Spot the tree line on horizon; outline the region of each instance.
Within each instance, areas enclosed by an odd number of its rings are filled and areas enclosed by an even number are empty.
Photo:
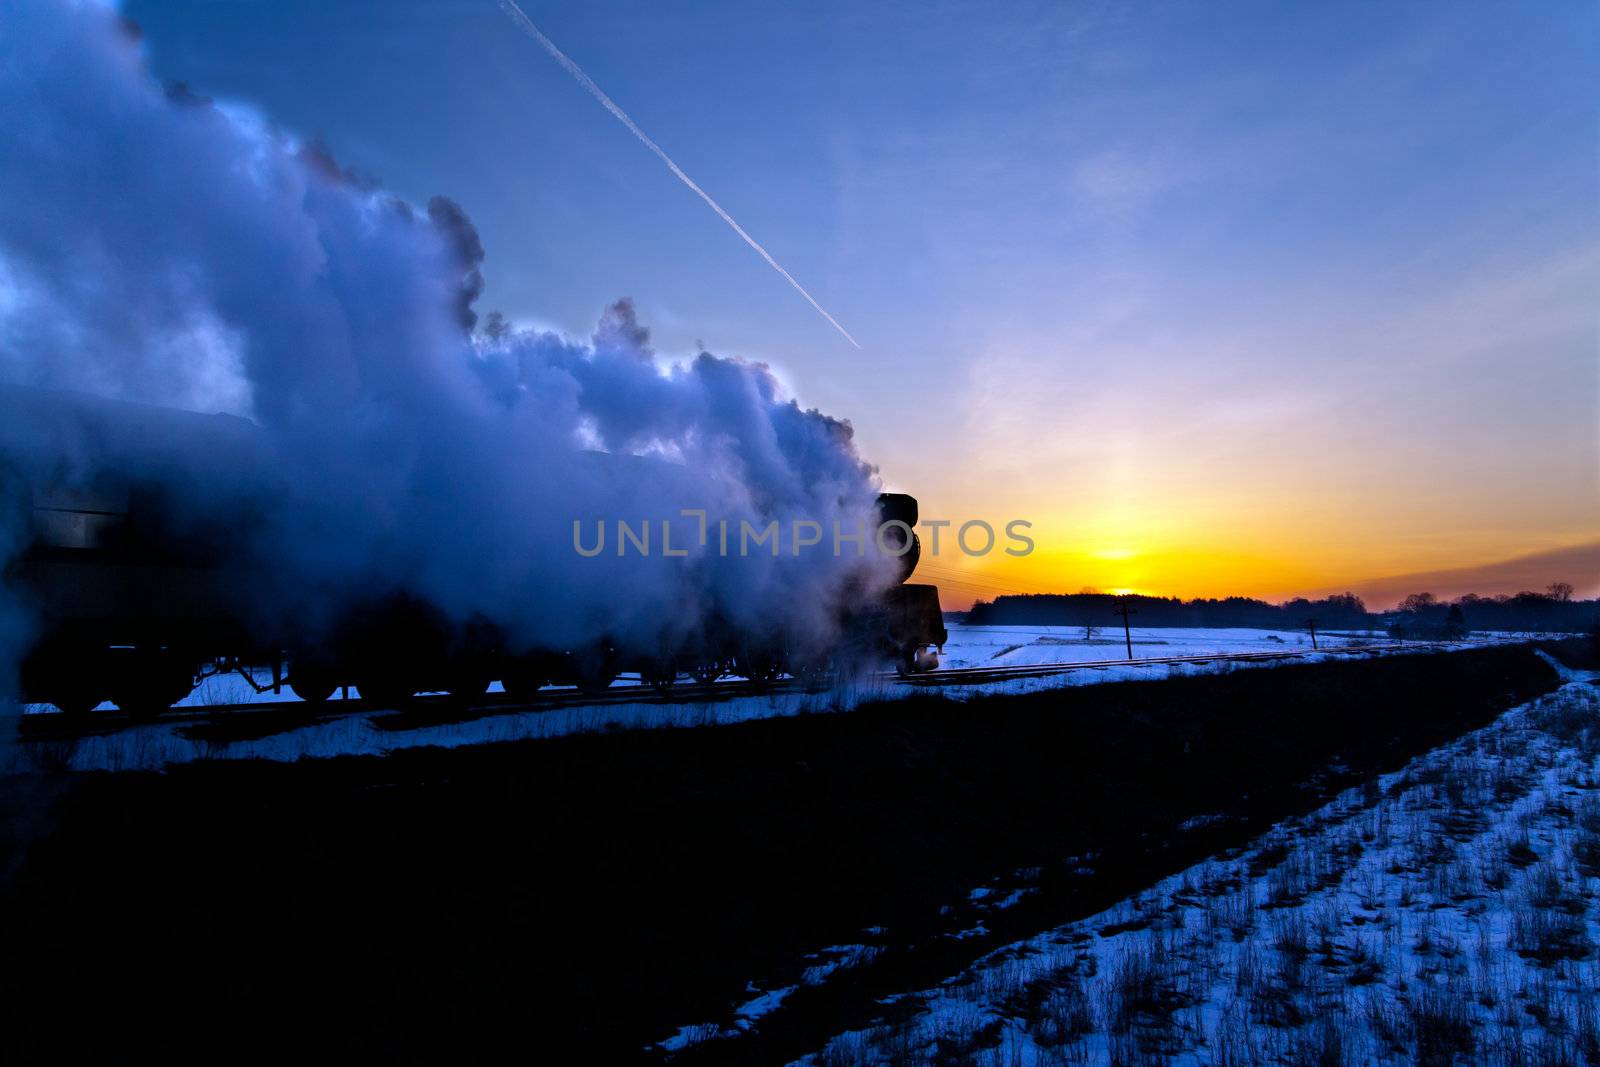
[[[1087,589],[1075,594],[1015,594],[977,601],[965,617],[971,625],[1037,625],[1082,626],[1095,631],[1109,625],[1113,615],[1126,607],[1138,616],[1136,625],[1146,627],[1301,629],[1313,624],[1320,630],[1382,630],[1404,637],[1446,636],[1476,630],[1510,632],[1588,632],[1600,624],[1600,600],[1575,599],[1572,584],[1558,581],[1544,591],[1488,596],[1471,593],[1446,601],[1428,592],[1412,594],[1390,611],[1371,611],[1355,593],[1347,592],[1318,599],[1296,598],[1279,603],[1241,596],[1185,599],[1134,594],[1118,595]]]

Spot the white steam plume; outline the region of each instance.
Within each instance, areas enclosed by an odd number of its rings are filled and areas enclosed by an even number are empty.
[[[530,20],[514,0],[498,0],[500,7],[526,34],[532,38],[586,90],[664,163],[669,170],[701,199],[800,294],[820,314],[858,350],[861,346],[853,337],[794,277],[723,208],[677,165],[588,75]]]
[[[813,521],[830,533],[875,520],[876,475],[856,451],[849,424],[796,405],[763,365],[701,352],[679,362],[658,357],[628,301],[617,302],[587,340],[516,329],[497,318],[475,329],[485,249],[464,210],[442,197],[417,207],[345,174],[326,152],[283,137],[268,119],[153,80],[125,23],[103,4],[70,0],[0,1],[0,295],[0,466],[31,486],[91,487],[103,471],[163,489],[178,536],[239,536],[240,599],[270,636],[288,619],[298,632],[396,591],[417,597],[464,625],[488,619],[517,647],[578,648],[604,637],[630,648],[676,643],[701,631],[759,634],[777,629],[827,642],[843,608],[895,580],[893,560],[835,552],[724,554],[690,536],[683,509],[698,509],[738,530]],[[253,420],[203,420],[210,432],[162,435],[151,408],[86,402],[38,397],[38,386],[206,413],[227,411]],[[614,521],[654,523],[654,554],[619,556]],[[0,491],[0,574],[23,546],[3,534],[29,510]],[[572,545],[575,519],[590,544],[597,522],[612,524],[613,538],[599,558],[579,557]],[[28,634],[8,624],[0,581],[0,675]],[[208,444],[228,425],[249,441],[230,451]],[[663,555],[662,522],[689,555]]]

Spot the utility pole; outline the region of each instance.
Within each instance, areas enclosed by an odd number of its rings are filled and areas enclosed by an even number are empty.
[[[1113,614],[1121,616],[1124,628],[1127,658],[1132,661],[1131,640],[1131,631],[1129,625],[1129,615],[1137,614],[1137,610],[1130,608],[1127,601],[1124,597],[1119,599],[1119,605],[1113,610]]]
[[[1318,648],[1317,642],[1316,631],[1318,620],[1314,618],[1306,620],[1306,626],[1309,631],[1314,651]]]

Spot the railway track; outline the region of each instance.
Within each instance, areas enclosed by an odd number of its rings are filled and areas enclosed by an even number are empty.
[[[464,722],[493,715],[530,711],[537,712],[572,707],[597,707],[641,703],[701,703],[788,691],[801,687],[794,679],[786,678],[760,686],[737,678],[709,684],[676,685],[663,693],[642,683],[622,682],[599,694],[585,694],[572,687],[551,687],[531,699],[515,699],[504,693],[490,693],[470,701],[442,693],[423,693],[412,698],[404,708],[373,704],[359,697],[335,697],[317,705],[294,699],[177,706],[152,719],[130,716],[120,710],[98,711],[72,717],[50,712],[22,715],[17,733],[23,739],[94,736],[154,723],[194,728],[227,723],[245,728],[228,733],[249,736],[249,725],[261,726],[263,735],[302,724],[371,712],[370,725],[379,730],[415,729],[432,725]]]
[[[76,738],[112,733],[153,722],[184,728],[185,734],[197,739],[213,732],[232,739],[261,736],[339,717],[371,713],[368,723],[373,729],[398,731],[465,722],[496,715],[642,703],[694,704],[797,691],[823,691],[828,687],[786,678],[759,684],[739,679],[675,685],[663,692],[640,682],[624,681],[599,694],[586,694],[570,687],[551,687],[529,701],[494,692],[470,701],[444,694],[419,694],[403,708],[374,705],[358,697],[334,698],[316,706],[297,700],[285,700],[177,706],[153,720],[130,716],[118,710],[92,712],[72,717],[57,713],[32,713],[21,716],[17,733],[22,740]],[[1254,662],[1301,659],[1310,656],[1367,656],[1401,652],[1429,652],[1457,646],[1461,642],[1414,642],[1307,650],[1275,650],[941,669],[907,677],[888,672],[869,676],[864,680],[916,687],[971,686],[1060,675],[1077,671],[1225,662]]]

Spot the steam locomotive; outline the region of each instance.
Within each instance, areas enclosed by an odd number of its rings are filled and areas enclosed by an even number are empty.
[[[917,501],[906,494],[882,494],[877,501],[881,521],[906,524],[886,527],[889,546],[901,551],[898,585],[840,608],[834,643],[822,650],[794,640],[778,619],[759,633],[710,620],[689,636],[641,647],[606,638],[571,647],[558,644],[517,647],[487,619],[461,622],[404,589],[346,606],[314,627],[266,625],[239,608],[276,576],[236,565],[228,535],[181,536],[174,533],[174,479],[102,472],[85,484],[23,454],[63,424],[96,436],[100,452],[118,456],[123,445],[160,456],[165,448],[221,466],[250,461],[260,431],[248,420],[23,388],[0,388],[0,524],[15,531],[2,580],[31,622],[18,673],[21,700],[81,715],[107,700],[132,716],[153,716],[186,697],[208,676],[235,672],[260,692],[288,689],[310,706],[323,703],[342,687],[355,686],[367,704],[400,707],[419,692],[444,692],[463,699],[482,697],[496,680],[512,698],[528,698],[546,686],[575,686],[586,694],[606,690],[622,673],[636,673],[655,690],[666,691],[684,676],[706,684],[726,676],[769,684],[785,674],[817,682],[847,665],[890,662],[905,674],[933,669],[946,636],[935,586],[907,583],[919,559]]]

